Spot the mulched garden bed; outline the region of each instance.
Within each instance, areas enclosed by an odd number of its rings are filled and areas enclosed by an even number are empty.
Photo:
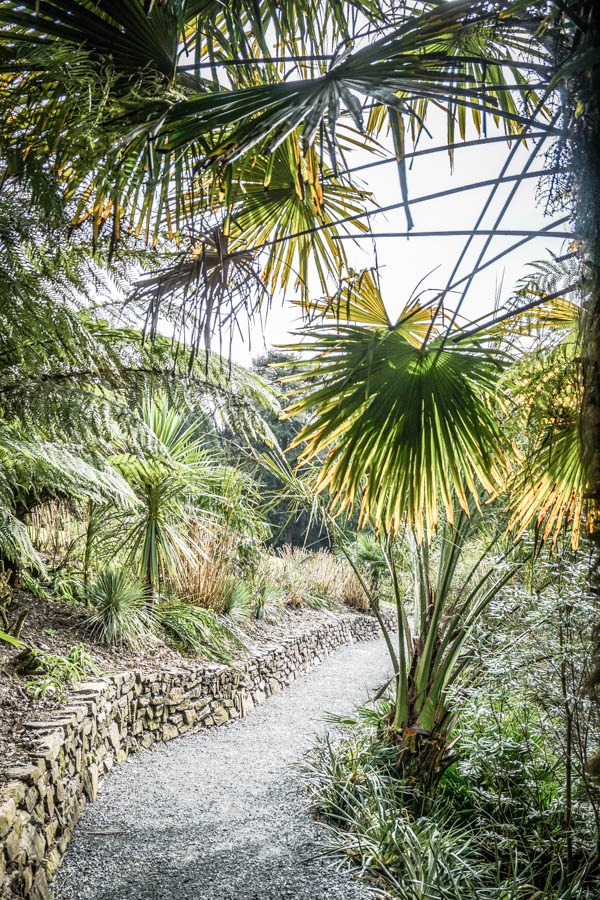
[[[27,616],[21,632],[21,639],[30,647],[64,656],[76,645],[83,644],[99,675],[132,669],[155,670],[163,668],[171,670],[191,670],[203,663],[201,659],[185,656],[158,639],[154,639],[139,650],[126,647],[112,649],[91,640],[82,625],[86,614],[82,607],[72,602],[50,598],[39,598],[22,591],[16,591],[13,597],[14,605],[11,609],[11,616],[27,609]],[[6,781],[6,771],[21,762],[31,747],[32,733],[23,726],[25,722],[43,718],[46,711],[61,708],[61,701],[50,697],[34,700],[25,688],[23,679],[16,674],[14,661],[20,651],[0,642],[0,782]],[[276,625],[254,620],[244,628],[249,651],[264,649],[331,617],[331,613],[302,607],[285,610],[283,617]]]

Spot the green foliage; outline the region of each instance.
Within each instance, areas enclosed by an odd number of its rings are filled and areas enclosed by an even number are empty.
[[[118,549],[152,594],[168,588],[185,595],[195,570],[208,555],[203,545],[217,526],[226,530],[241,524],[253,539],[261,536],[262,524],[254,511],[255,501],[252,482],[222,462],[220,455],[198,421],[185,410],[176,409],[163,394],[145,399],[142,406],[141,419],[151,439],[150,447],[144,452],[130,451],[111,458],[112,463],[131,487],[137,501],[132,511],[119,514],[115,509],[107,529]],[[241,535],[236,543],[242,544]]]
[[[25,645],[23,641],[13,635],[0,630],[0,642],[6,643],[16,648],[23,648]]]
[[[565,824],[564,777],[559,764],[534,738],[535,726],[500,716],[482,723],[474,737],[469,714],[463,722],[460,741],[466,755],[443,775],[435,804],[423,814],[422,797],[399,776],[394,749],[381,738],[390,706],[385,702],[376,710],[360,710],[358,720],[349,720],[341,736],[322,738],[309,754],[304,766],[305,781],[316,812],[325,819],[326,835],[321,841],[322,852],[352,861],[364,876],[386,890],[386,896],[407,900],[454,900],[459,897],[505,900],[527,896],[542,896],[551,900],[594,897],[589,822],[584,817],[571,821],[579,855],[574,868],[569,871],[564,858]]]
[[[78,574],[73,571],[65,570],[60,570],[52,574],[50,582],[51,593],[59,599],[71,602],[80,602],[85,600],[86,594],[84,581]]]
[[[34,650],[27,651],[27,676],[25,682],[25,687],[32,697],[36,700],[46,697],[52,697],[64,702],[66,693],[69,687],[74,687],[86,674],[93,673],[97,674],[97,670],[90,655],[84,650],[84,645],[80,644],[72,647],[65,656],[42,651]]]
[[[359,500],[363,525],[371,520],[376,527],[396,534],[407,524],[421,538],[438,524],[441,509],[450,519],[454,512],[453,497],[457,497],[462,508],[468,510],[469,496],[477,497],[483,492],[493,493],[501,484],[508,465],[509,449],[498,418],[492,411],[501,401],[496,392],[499,375],[507,364],[507,356],[478,341],[432,340],[426,347],[423,341],[429,319],[426,315],[424,335],[416,338],[411,332],[419,308],[406,308],[393,326],[384,310],[375,325],[371,306],[367,324],[340,321],[333,325],[307,326],[302,331],[308,342],[293,348],[307,354],[300,395],[287,410],[288,416],[314,411],[294,443],[305,443],[300,459],[320,458],[316,490],[330,492],[332,506],[348,510]]]
[[[285,455],[292,467],[296,465],[301,450],[291,446],[301,427],[300,419],[292,419],[282,416],[280,410],[267,417],[275,441],[255,441],[248,449],[255,457],[257,461],[255,476],[263,488],[263,496],[266,500],[264,514],[271,529],[270,546],[277,548],[287,545],[315,549],[331,544],[330,536],[322,523],[312,520],[306,510],[297,508],[291,510],[285,500],[283,486],[277,473],[262,463],[262,455],[277,446]],[[253,371],[274,385],[280,405],[285,405],[285,396],[281,379],[300,370],[295,365],[295,359],[280,351],[271,350],[253,361]]]
[[[388,573],[388,567],[386,557],[380,541],[373,532],[359,532],[354,542],[347,550],[357,566],[366,573],[372,583],[374,588],[378,588],[381,581]]]
[[[101,572],[94,584],[89,587],[88,598],[90,610],[85,623],[87,629],[93,638],[109,645],[128,645],[137,647],[153,639],[155,625],[148,606],[148,596],[146,590],[133,580],[126,569],[108,569]]]
[[[231,664],[231,646],[238,641],[222,619],[215,614],[213,610],[205,609],[194,604],[176,599],[166,599],[156,604],[153,610],[153,618],[169,640],[179,649],[197,656],[212,659],[225,664]]]
[[[328,820],[330,838],[323,849],[349,857],[394,897],[453,896],[507,900],[531,896],[559,900],[597,897],[600,792],[586,765],[589,753],[600,737],[600,721],[587,689],[595,603],[587,585],[587,558],[564,551],[559,557],[539,556],[488,602],[463,644],[471,666],[448,687],[447,706],[458,713],[449,736],[456,760],[441,776],[434,794],[426,796],[398,762],[397,744],[390,739],[389,724],[395,712],[394,694],[371,709],[360,710],[358,717],[333,721],[345,729],[340,737],[321,741],[307,759],[307,781],[317,811]],[[433,882],[427,889],[428,874],[433,873]]]
[[[163,148],[172,151],[199,140],[206,132],[227,126],[223,138],[205,154],[206,162],[230,163],[257,146],[273,152],[294,129],[303,128],[304,150],[312,143],[322,122],[330,128],[334,141],[336,121],[343,105],[358,131],[363,131],[361,96],[366,97],[390,111],[411,115],[417,108],[424,112],[428,102],[447,104],[451,123],[457,107],[473,107],[476,125],[481,125],[481,113],[487,111],[502,115],[508,132],[517,128],[521,119],[511,93],[505,90],[504,64],[508,60],[513,73],[517,64],[511,66],[508,45],[510,29],[518,32],[518,20],[506,15],[500,29],[505,39],[498,38],[499,19],[482,4],[458,3],[433,9],[410,7],[396,29],[356,50],[339,54],[334,58],[325,78],[321,72],[318,77],[264,84],[231,92],[197,94],[188,101],[173,107],[167,115],[161,137]],[[488,82],[488,93],[485,99],[468,85],[472,79],[478,81],[489,68],[494,74]],[[516,74],[527,109],[533,109],[536,100],[525,95],[526,79]],[[464,130],[464,110],[459,119]]]
[[[264,582],[256,586],[253,601],[253,614],[256,619],[267,623],[274,624],[278,622],[283,616],[284,605],[280,590],[278,586],[269,582]]]
[[[238,626],[243,624],[252,617],[253,611],[252,592],[250,586],[246,583],[237,579],[230,579],[226,591],[226,596],[222,614],[227,617],[231,622]]]
[[[409,812],[410,792],[397,778],[393,751],[375,739],[373,727],[363,721],[359,727],[354,723],[354,731],[332,745],[329,738],[322,739],[309,756],[305,768],[308,788],[316,810],[326,818],[329,837],[325,844],[326,852],[342,855],[360,866],[362,874],[377,883],[392,896],[406,900],[454,900],[458,897],[477,897],[482,883],[482,855],[468,830],[450,823],[417,816]]]

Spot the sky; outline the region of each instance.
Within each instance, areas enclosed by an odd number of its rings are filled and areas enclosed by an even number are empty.
[[[378,237],[375,242],[384,302],[393,320],[418,285],[423,301],[445,287],[467,237],[411,237]],[[498,175],[511,148],[503,141],[482,147],[466,147],[455,150],[453,171],[446,151],[415,158],[408,172],[409,196],[414,199],[440,191],[494,178]],[[564,251],[565,242],[556,238],[540,237],[530,241],[481,273],[473,280],[461,310],[466,319],[472,320],[492,312],[496,303],[509,300],[518,280],[526,274],[528,263]],[[463,191],[442,199],[435,199],[411,205],[415,232],[472,229],[491,190],[487,187]],[[264,328],[257,324],[250,331],[250,339],[234,336],[232,351],[234,361],[247,364],[271,346],[285,343],[299,322],[297,309],[276,297]],[[531,178],[521,183],[500,227],[506,230],[536,230],[549,224],[554,218],[546,216],[544,199],[537,197],[539,178]],[[357,174],[361,185],[372,191],[379,205],[389,205],[402,200],[396,166],[393,162]],[[406,232],[405,210],[398,209],[391,212],[371,216],[371,230],[377,233]],[[357,269],[372,266],[375,260],[373,239],[361,239],[356,247],[350,240],[345,242],[350,264]],[[427,121],[433,137],[420,139],[419,150],[445,143],[445,121],[439,116]],[[490,228],[514,184],[509,182],[499,189],[480,228]],[[455,278],[469,273],[486,238],[478,237],[473,243]],[[493,239],[484,259],[489,259],[519,240],[519,236],[499,237]],[[519,150],[506,174],[511,175],[519,173],[535,141]],[[549,164],[542,149],[531,166],[531,172],[545,170]],[[352,165],[361,165],[375,158],[366,152],[357,151],[352,158]],[[456,291],[449,295],[449,307],[458,295]],[[568,230],[568,225],[561,225],[558,230]],[[491,138],[500,132],[490,132]],[[467,138],[477,137],[473,132]]]

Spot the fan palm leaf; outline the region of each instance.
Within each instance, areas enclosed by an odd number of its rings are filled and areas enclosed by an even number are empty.
[[[577,549],[580,540],[584,500],[584,480],[581,462],[579,436],[576,417],[544,434],[517,475],[510,483],[513,500],[511,504],[512,512],[508,528],[514,531],[517,540],[529,525],[533,524],[542,542],[550,541],[554,547],[563,533],[570,530],[570,539],[573,550]]]
[[[441,507],[452,522],[455,494],[463,510],[469,508],[469,497],[498,491],[509,467],[511,447],[505,439],[498,412],[503,404],[497,392],[498,377],[508,363],[507,356],[477,341],[451,345],[438,338],[424,346],[405,331],[414,309],[412,305],[395,326],[348,324],[309,326],[301,332],[307,341],[292,348],[309,355],[302,375],[289,377],[290,382],[301,377],[305,385],[287,411],[287,416],[310,412],[311,417],[294,442],[303,446],[302,459],[322,458],[317,490],[329,490],[334,506],[343,509],[360,500],[361,521],[372,520],[377,527],[393,534],[407,523],[420,537],[438,522]]]
[[[342,243],[337,239],[340,234],[365,233],[369,227],[360,220],[350,225],[336,225],[336,221],[363,212],[365,203],[371,195],[348,184],[342,184],[323,168],[316,152],[312,150],[302,154],[298,135],[292,134],[270,157],[260,156],[243,164],[235,183],[231,185],[224,198],[230,212],[231,230],[243,247],[263,249],[263,280],[273,290],[286,288],[292,275],[296,275],[296,285],[302,288],[305,305],[308,301],[309,271],[313,266],[322,289],[329,285],[332,274],[340,274],[346,264],[346,258]]]
[[[523,433],[528,436],[521,463],[508,482],[510,518],[509,527],[517,538],[532,524],[541,542],[550,541],[555,546],[561,534],[569,532],[573,550],[579,545],[584,508],[584,478],[580,452],[579,415],[581,404],[581,377],[578,336],[582,310],[580,304],[560,295],[560,289],[573,284],[574,275],[580,276],[573,259],[543,261],[533,264],[535,276],[525,279],[518,300],[547,296],[548,291],[553,299],[515,317],[511,324],[512,331],[537,340],[533,350],[506,377],[506,386],[515,401]]]
[[[310,145],[325,119],[332,129],[343,105],[359,131],[363,130],[362,96],[388,108],[413,115],[424,111],[424,103],[434,102],[449,110],[453,122],[456,109],[472,108],[476,113],[476,124],[481,124],[481,115],[488,113],[503,120],[508,131],[518,130],[527,120],[512,96],[516,87],[526,111],[534,108],[539,99],[523,76],[516,74],[516,83],[506,84],[505,69],[518,74],[519,64],[511,58],[505,40],[503,56],[490,54],[490,41],[499,48],[499,33],[508,30],[515,32],[513,40],[522,50],[527,38],[517,17],[505,11],[500,4],[490,9],[488,4],[453,3],[436,4],[434,9],[408,14],[403,24],[391,33],[354,52],[339,55],[327,72],[316,78],[265,84],[240,90],[201,93],[172,107],[159,131],[160,146],[167,151],[182,147],[207,131],[223,135],[216,145],[205,157],[206,163],[229,163],[258,145],[271,153],[294,131],[302,128],[305,149]],[[464,51],[473,35],[477,35],[477,47]],[[461,112],[458,126],[464,131]]]
[[[139,0],[60,0],[56,2],[49,0],[17,0],[5,4],[0,13],[0,22],[4,23],[13,42],[26,44],[35,43],[41,46],[50,46],[55,42],[88,49],[93,55],[105,59],[110,58],[120,71],[138,71],[150,67],[168,79],[173,77],[180,50],[179,42],[182,35],[181,3],[160,4],[152,11],[152,15],[147,14]]]
[[[213,0],[150,5],[139,0],[67,0],[63,2],[9,0],[0,12],[0,68],[5,72],[0,99],[2,145],[17,172],[28,158],[45,156],[75,207],[74,222],[93,221],[96,238],[110,219],[113,245],[126,231],[156,245],[164,226],[169,237],[180,239],[199,161],[229,163],[258,145],[267,153],[278,147],[295,131],[301,131],[305,150],[323,131],[330,156],[337,155],[335,124],[341,109],[358,130],[363,130],[363,98],[388,110],[399,160],[402,164],[402,113],[419,126],[431,101],[448,111],[449,127],[464,130],[464,111],[470,107],[478,130],[486,112],[504,120],[507,130],[519,130],[538,100],[521,71],[523,63],[510,55],[524,55],[530,26],[523,4],[491,4],[444,3],[391,11],[376,2],[314,4],[308,8],[295,0],[277,4],[246,2],[223,4]],[[323,65],[317,76],[294,82],[288,79],[300,49],[318,70],[322,44],[348,41],[351,29],[360,33],[360,22],[371,21],[385,36],[350,53],[347,47],[333,54],[329,71]],[[274,38],[283,63],[272,63],[266,53]]]

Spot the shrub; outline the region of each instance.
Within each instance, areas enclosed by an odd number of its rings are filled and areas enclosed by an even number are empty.
[[[140,584],[132,580],[124,569],[109,569],[100,573],[96,581],[89,589],[88,598],[90,609],[85,625],[92,637],[109,645],[121,645],[138,646],[144,641],[151,639],[155,626],[148,604],[147,594]]]
[[[279,549],[276,555],[267,558],[262,562],[261,573],[264,579],[276,582],[280,586],[287,604],[298,607],[308,605],[314,608],[338,607],[342,605],[348,605],[365,612],[369,602],[360,583],[348,560],[324,550],[310,552],[305,549],[286,546]]]
[[[503,708],[492,695],[483,714],[486,701],[481,695],[462,716],[459,744],[463,757],[442,776],[433,804],[426,804],[414,787],[403,782],[397,766],[397,747],[387,731],[391,705],[385,701],[372,710],[360,710],[358,719],[332,720],[346,727],[341,736],[321,738],[307,758],[303,771],[315,811],[325,819],[327,836],[322,851],[359,864],[363,874],[376,881],[389,897],[404,900],[472,898],[507,900],[528,897],[550,900],[591,900],[598,896],[594,886],[594,838],[589,806],[576,803],[571,820],[575,858],[569,868],[565,854],[566,820],[564,774],[554,748],[540,741],[543,716],[536,710],[525,713],[517,698]]]
[[[155,620],[178,649],[225,663],[231,663],[231,654],[230,647],[232,642],[240,643],[213,611],[179,599],[167,599],[159,603],[155,609]]]
[[[232,572],[237,573],[237,557],[238,541],[235,533],[226,529],[221,532],[205,530],[201,532],[197,529],[194,535],[194,542],[203,549],[204,555],[197,555],[193,561],[183,560],[181,564],[181,593],[190,603],[212,610],[219,615],[224,613],[231,587]]]
[[[98,673],[91,657],[81,644],[71,648],[67,655],[63,656],[33,649],[25,651],[17,665],[17,671],[26,676],[25,687],[34,699],[38,699],[49,696],[64,701],[67,688],[75,686],[89,672]]]
[[[67,569],[52,573],[50,586],[52,594],[61,600],[69,602],[80,602],[85,599],[85,588],[83,579],[74,572]]]
[[[284,604],[279,588],[267,582],[257,586],[253,604],[253,613],[255,618],[271,624],[274,624],[282,619]]]
[[[248,584],[236,579],[230,578],[223,610],[223,615],[235,625],[238,626],[244,624],[252,615],[252,597],[251,590]]]

